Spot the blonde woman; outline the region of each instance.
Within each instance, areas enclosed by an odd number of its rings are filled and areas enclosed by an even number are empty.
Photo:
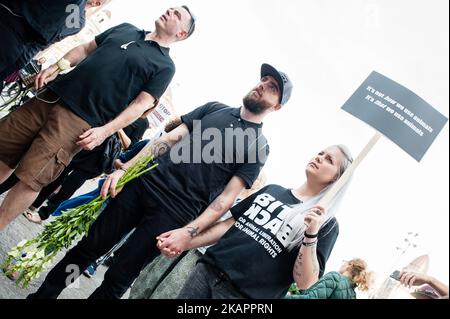
[[[256,299],[283,298],[294,280],[300,289],[306,289],[313,285],[321,276],[325,268],[325,264],[332,250],[339,232],[337,221],[335,217],[336,207],[346,187],[339,192],[334,201],[326,210],[318,206],[320,199],[349,166],[352,160],[347,148],[341,145],[335,145],[320,151],[305,167],[306,181],[297,188],[291,189],[276,185],[268,185],[231,208],[232,218],[216,224],[192,239],[190,249],[215,243],[200,259],[183,289],[180,293],[179,298],[189,299],[248,298]],[[171,252],[165,250],[165,241],[171,232],[158,236],[158,246],[164,254],[170,256]]]
[[[330,272],[326,274],[310,288],[298,295],[288,295],[286,299],[356,299],[356,288],[362,291],[366,291],[369,289],[372,279],[372,272],[368,271],[367,263],[364,260],[357,258],[348,261],[344,261],[338,272]]]

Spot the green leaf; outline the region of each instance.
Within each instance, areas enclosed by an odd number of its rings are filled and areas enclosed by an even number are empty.
[[[12,249],[8,258],[4,264],[10,272],[20,272],[20,276],[16,282],[18,286],[22,282],[22,288],[26,288],[31,281],[39,277],[42,271],[52,263],[58,252],[65,248],[70,247],[75,240],[82,236],[83,232],[87,235],[92,224],[100,213],[100,209],[109,197],[104,200],[99,196],[88,203],[75,208],[66,210],[63,215],[55,219],[50,223],[45,225],[43,231],[33,239],[28,241],[19,243],[19,245]],[[123,175],[118,184],[118,188],[122,187],[132,180],[156,168],[157,164],[150,166],[149,163],[153,161],[153,155],[142,159],[136,163]],[[16,260],[15,265],[10,267],[13,260],[20,256],[20,250],[27,251],[27,255]]]

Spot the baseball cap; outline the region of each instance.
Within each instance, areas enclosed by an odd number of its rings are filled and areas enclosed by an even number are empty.
[[[279,102],[283,105],[287,103],[290,98],[292,91],[293,86],[292,83],[286,73],[279,71],[272,66],[268,64],[264,63],[261,67],[261,77],[268,76],[272,76],[277,82],[280,88],[281,92],[280,100]]]

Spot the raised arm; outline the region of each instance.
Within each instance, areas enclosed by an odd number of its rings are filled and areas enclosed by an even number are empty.
[[[316,236],[315,238],[309,238],[305,237],[301,246],[300,247],[298,255],[293,268],[293,277],[299,289],[307,289],[319,280],[320,267],[317,256],[317,235],[322,221],[323,208],[315,207],[305,214],[305,221],[308,221],[308,225],[304,233],[311,236]],[[318,209],[320,213],[316,213]]]
[[[433,277],[425,274],[414,272],[402,271],[400,275],[400,282],[404,285],[408,287],[415,286],[419,286],[424,284],[428,284],[438,292],[442,296],[449,296],[449,289],[447,285]]]
[[[73,67],[77,65],[95,50],[97,47],[95,40],[77,46],[66,53],[62,58],[66,60],[71,64],[68,66]],[[37,90],[41,88],[51,81],[53,81],[62,70],[58,65],[57,62],[46,69],[41,71],[36,77],[35,82],[35,86]]]

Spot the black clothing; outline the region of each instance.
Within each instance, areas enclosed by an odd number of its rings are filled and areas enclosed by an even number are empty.
[[[169,55],[169,50],[152,41],[145,41],[146,32],[130,24],[124,23],[102,33],[95,38],[97,48],[70,72],[59,77],[50,84],[49,88],[61,97],[70,110],[94,127],[102,126],[115,118],[126,109],[133,100],[144,90],[158,100],[162,96],[169,84],[175,72],[175,66]]]
[[[289,240],[289,235],[293,235],[292,228],[288,225],[284,228],[280,228],[286,216],[294,205],[301,203],[292,193],[290,189],[286,189],[278,185],[268,185],[257,192],[231,208],[231,212],[236,222],[219,241],[218,243],[207,250],[205,254],[199,261],[207,263],[225,273],[240,293],[250,298],[283,298],[286,294],[293,281],[293,267],[299,251],[299,247],[289,251],[286,247]],[[317,252],[317,257],[320,267],[319,277],[323,274],[326,262],[330,255],[339,232],[337,221],[334,217],[320,229],[318,237]]]

